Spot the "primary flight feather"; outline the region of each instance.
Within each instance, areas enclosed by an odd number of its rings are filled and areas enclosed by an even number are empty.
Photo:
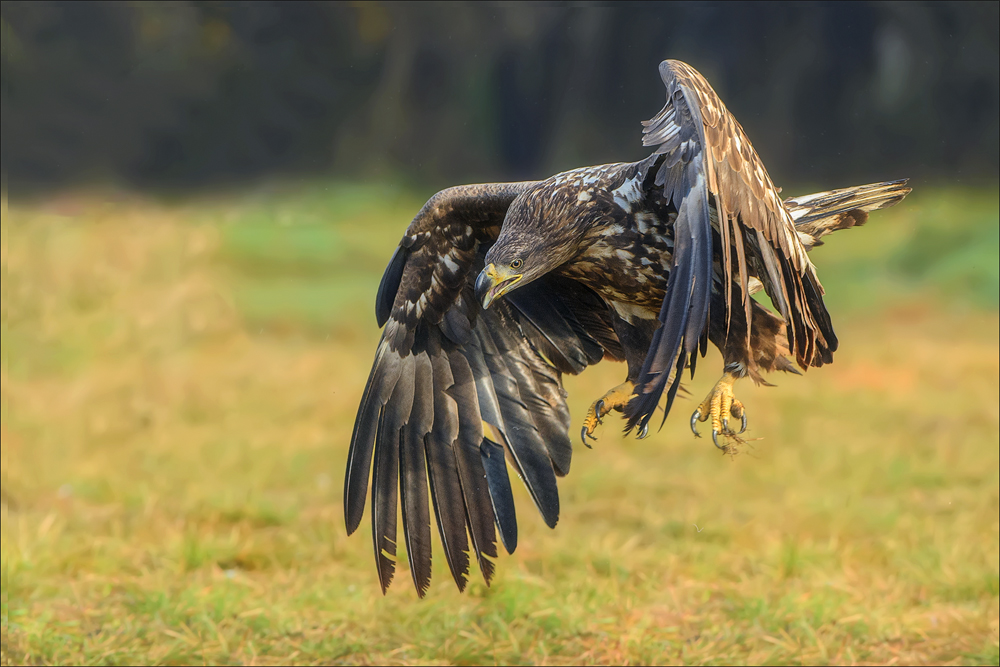
[[[655,151],[643,161],[580,168],[541,181],[461,186],[439,192],[417,213],[389,262],[376,296],[376,316],[383,333],[357,415],[346,470],[344,505],[349,535],[361,524],[371,476],[372,528],[376,563],[383,593],[394,578],[398,508],[402,506],[403,538],[416,591],[422,596],[431,582],[431,508],[449,568],[460,590],[466,585],[471,557],[475,557],[488,584],[493,575],[497,536],[510,553],[516,547],[518,531],[507,466],[519,474],[546,523],[554,528],[560,514],[556,478],[568,473],[572,454],[571,423],[561,379],[605,359],[627,362],[627,379],[592,404],[580,434],[585,444],[610,410],[623,411],[629,429],[645,436],[655,408],[662,403],[666,420],[686,368],[691,372],[711,341],[723,353],[723,376],[690,418],[693,432],[699,421],[710,421],[713,441],[735,437],[746,428],[746,411],[733,394],[734,381],[747,376],[762,384],[766,372],[802,369],[830,362],[838,344],[814,266],[806,255],[829,232],[865,223],[869,211],[894,205],[910,191],[900,180],[782,200],[743,130],[704,78],[686,63],[668,60],[659,66],[667,97],[665,107],[643,126],[643,143]],[[750,297],[761,288],[780,311],[775,314]],[[742,429],[734,433],[729,419],[739,419]]]

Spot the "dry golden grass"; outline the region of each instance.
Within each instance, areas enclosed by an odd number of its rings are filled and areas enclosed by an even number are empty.
[[[801,377],[779,377],[777,388],[738,387],[750,414],[749,444],[731,458],[686,431],[692,401],[680,402],[663,430],[642,442],[625,438],[607,421],[593,450],[578,449],[571,474],[560,482],[563,512],[556,531],[546,529],[522,489],[515,490],[521,512],[519,550],[501,558],[492,588],[475,581],[464,596],[457,593],[439,554],[429,598],[417,601],[403,558],[395,585],[384,599],[379,593],[367,524],[351,539],[344,535],[340,484],[353,418],[378,336],[370,306],[380,272],[402,228],[422,201],[406,193],[344,186],[171,204],[80,195],[24,207],[3,206],[2,651],[3,663],[870,663],[998,663],[998,587],[1000,484],[997,307],[942,298],[956,270],[916,291],[900,288],[901,274],[866,275],[855,262],[911,257],[920,211],[951,209],[959,194],[920,195],[816,252],[843,345],[835,364]],[[605,363],[567,382],[574,416],[623,376],[623,366]],[[698,400],[714,381],[720,359],[712,353],[689,390]],[[996,226],[996,192],[983,194],[980,213]],[[996,247],[982,255],[994,272]],[[846,304],[837,292],[863,295]]]

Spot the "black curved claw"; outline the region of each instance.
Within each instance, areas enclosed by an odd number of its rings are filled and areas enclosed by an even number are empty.
[[[728,418],[723,417],[721,421],[722,429],[722,433],[726,435],[732,435],[732,432],[728,424]]]
[[[720,432],[713,428],[712,433],[712,439],[714,444],[717,448],[725,451],[726,447],[718,443],[717,437]]]
[[[605,404],[603,399],[599,399],[595,405],[595,415],[598,425],[602,425],[603,423],[601,416],[601,413],[603,409]]]
[[[741,416],[742,425],[741,426],[741,430],[737,434],[741,434],[745,432],[747,427],[747,418],[745,410]]]
[[[690,422],[690,426],[691,430],[696,437],[701,437],[699,432],[696,427],[696,423],[700,420],[701,414],[700,409],[696,409],[692,415]]]
[[[644,439],[648,434],[648,422],[645,422],[641,427],[637,435],[637,439]]]
[[[581,438],[583,443],[588,449],[592,449],[592,446],[587,442],[586,438],[590,437],[591,439],[596,441],[596,437],[590,435],[587,431],[587,427],[583,425],[581,432]]]

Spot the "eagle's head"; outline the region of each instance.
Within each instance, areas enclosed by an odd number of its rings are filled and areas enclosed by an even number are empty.
[[[579,252],[585,233],[585,216],[573,206],[566,206],[568,197],[562,188],[543,187],[523,194],[511,204],[497,240],[485,256],[485,267],[478,277],[475,287],[476,296],[485,310],[496,299],[539,278],[572,259]]]

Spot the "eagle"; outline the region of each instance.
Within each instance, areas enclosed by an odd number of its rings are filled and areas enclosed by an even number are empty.
[[[416,592],[423,597],[431,580],[431,507],[449,569],[460,591],[465,588],[473,555],[488,585],[494,573],[498,536],[508,553],[517,545],[517,525],[508,469],[518,473],[548,527],[556,526],[560,509],[556,478],[569,472],[572,453],[571,420],[561,379],[605,359],[626,362],[627,378],[591,404],[579,434],[585,445],[611,410],[624,413],[626,431],[645,437],[657,406],[669,415],[685,369],[692,374],[710,342],[723,353],[723,375],[691,417],[691,429],[708,420],[715,445],[724,448],[747,428],[747,412],[732,390],[744,376],[764,385],[766,372],[793,372],[830,363],[838,345],[817,272],[807,253],[831,232],[864,224],[870,211],[896,204],[911,190],[900,180],[782,199],[745,133],[703,76],[686,63],[668,59],[659,65],[667,103],[644,127],[642,141],[654,151],[642,161],[577,168],[540,181],[457,186],[436,193],[418,212],[394,251],[377,291],[374,310],[382,335],[356,417],[346,468],[344,507],[348,535],[362,523],[370,477],[372,534],[379,581],[384,594],[394,576],[397,547],[397,508],[401,505],[403,540]],[[766,292],[777,314],[751,297],[758,289]]]

